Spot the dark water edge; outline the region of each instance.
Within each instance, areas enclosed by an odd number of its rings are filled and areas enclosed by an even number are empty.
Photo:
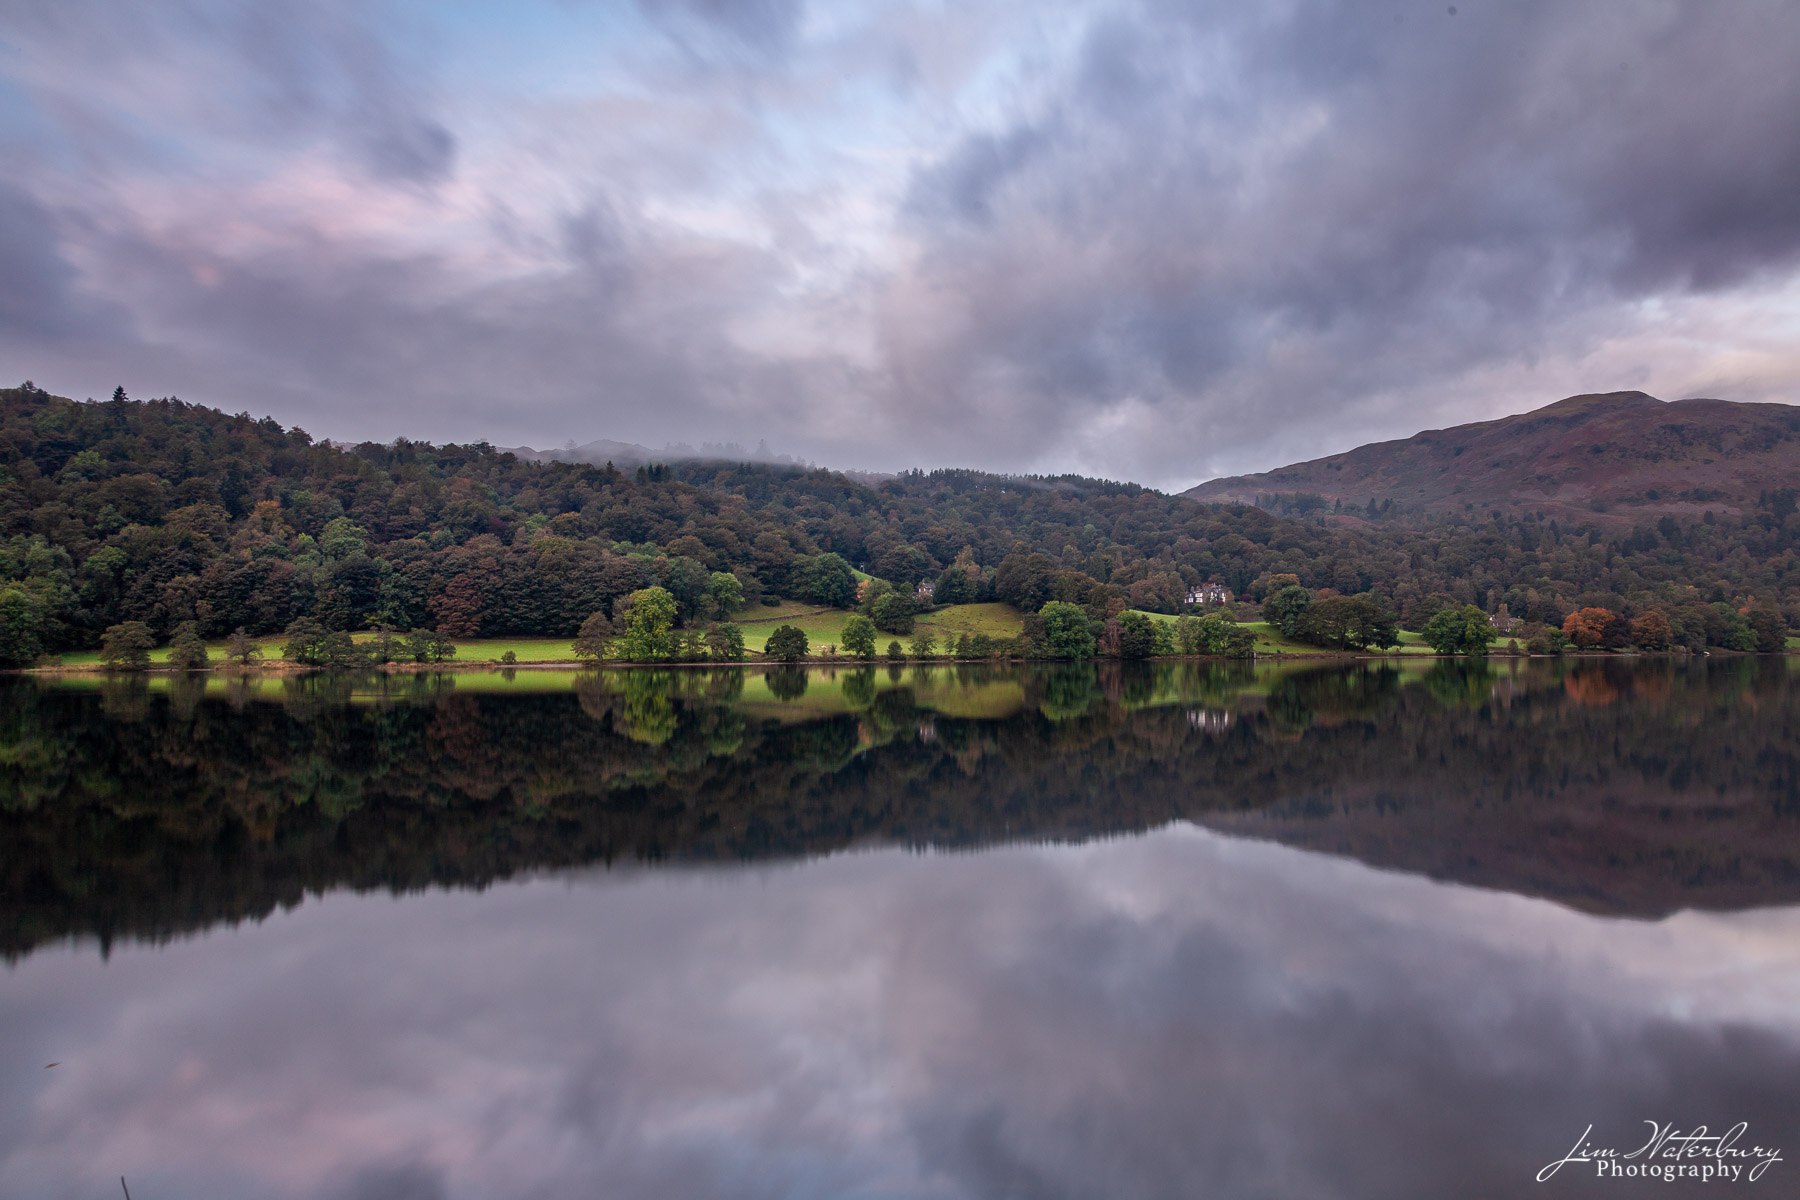
[[[211,677],[0,682],[0,951],[10,960],[67,937],[151,940],[260,917],[326,891],[479,887],[524,871],[589,865],[742,862],[816,856],[863,844],[952,848],[1106,837],[1183,821],[1454,881],[1546,898],[1590,912],[1650,918],[1686,908],[1730,910],[1800,902],[1800,690],[1785,658],[1283,666],[1197,664],[754,670],[744,669],[290,677],[252,682]]]

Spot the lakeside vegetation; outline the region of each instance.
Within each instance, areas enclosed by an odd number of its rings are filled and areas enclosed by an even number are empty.
[[[321,444],[300,429],[166,399],[76,404],[28,385],[0,391],[0,666],[214,664],[236,650],[314,667],[386,661],[734,661],[747,654],[797,660],[829,648],[861,658],[1118,657],[1386,651],[1447,653],[1672,650],[1781,651],[1800,619],[1795,563],[1800,524],[1792,494],[1764,494],[1755,513],[1709,513],[1628,531],[1468,513],[1425,528],[1336,528],[1240,505],[1206,505],[1132,485],[1072,477],[1016,478],[965,471],[911,472],[866,485],[831,471],[702,461],[634,470],[523,461],[485,445]],[[1224,594],[1224,603],[1190,604],[1203,583]],[[634,597],[662,614],[644,626]]]

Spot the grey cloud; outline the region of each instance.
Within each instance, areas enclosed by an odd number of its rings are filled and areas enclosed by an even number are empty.
[[[26,51],[49,68],[27,73],[75,138],[101,150],[101,170],[168,159],[172,145],[197,135],[254,140],[256,151],[297,150],[319,137],[332,142],[374,179],[410,185],[439,183],[453,171],[457,139],[433,111],[434,81],[396,51],[406,32],[390,6],[332,1],[277,6],[198,0],[155,6],[126,3],[53,3],[13,0],[5,6],[8,26]],[[208,150],[187,143],[176,157],[207,165]]]
[[[342,1191],[338,1200],[442,1200],[447,1194],[441,1172],[419,1164],[367,1166],[357,1171]]]
[[[73,337],[117,332],[116,314],[106,312],[103,305],[81,294],[78,273],[61,253],[61,238],[53,215],[29,194],[12,185],[0,184],[0,299],[0,344],[10,344],[16,351],[23,345],[65,341]]]
[[[678,55],[635,50],[618,98],[600,81],[594,111],[507,109],[506,81],[469,82],[462,94],[521,124],[504,160],[459,129],[436,64],[401,10],[378,5],[59,5],[12,2],[3,11],[34,67],[24,84],[69,143],[63,156],[28,147],[15,164],[6,225],[47,231],[6,245],[64,323],[90,321],[81,347],[49,338],[38,310],[14,306],[0,331],[26,376],[80,394],[126,384],[235,409],[264,403],[330,436],[487,437],[499,442],[744,440],[842,466],[1078,467],[1167,485],[1451,421],[1474,379],[1514,379],[1537,360],[1576,362],[1604,337],[1654,332],[1641,301],[1719,297],[1793,277],[1800,260],[1799,24],[1782,5],[1459,4],[1198,5],[1124,0],[1073,10],[1073,48],[1035,49],[1019,83],[976,83],[1029,39],[1037,9],[996,3],[934,21],[885,7],[812,38],[803,4],[646,0],[642,11]],[[191,229],[242,224],[231,184],[212,190],[212,162],[283,161],[324,147],[374,188],[265,236],[280,248],[218,254],[137,211],[137,179],[181,191]],[[332,227],[349,210],[387,202],[381,191],[489,212],[466,253],[373,245]],[[901,133],[809,144],[808,128],[853,124],[873,80]],[[846,147],[889,163],[923,145],[937,150],[887,191],[864,193]],[[110,333],[76,299],[103,292],[120,315]],[[467,264],[492,252],[533,265],[497,274]],[[858,213],[854,246],[837,239],[840,213]],[[1505,398],[1512,410],[1557,398],[1553,391]],[[1653,378],[1586,381],[1667,391]]]
[[[1799,256],[1800,82],[1778,65],[1800,51],[1800,24],[1776,7],[1462,6],[1452,19],[1440,5],[1297,5],[1285,10],[1146,5],[1095,24],[1050,123],[1031,116],[1009,130],[975,134],[920,176],[919,187],[942,195],[960,223],[915,204],[931,288],[983,298],[939,355],[935,378],[954,391],[1003,363],[1040,397],[1033,436],[1042,448],[1068,438],[1110,398],[1140,394],[1172,421],[1203,412],[1240,439],[1268,420],[1353,421],[1358,400],[1478,365],[1541,352],[1568,326],[1648,295],[1729,286],[1792,268]],[[1032,145],[1032,170],[958,205],[985,164],[1010,164],[995,147]],[[1022,263],[1054,264],[1029,289],[1013,288]]]

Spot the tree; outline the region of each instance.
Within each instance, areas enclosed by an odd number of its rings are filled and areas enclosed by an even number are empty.
[[[1150,657],[1155,654],[1157,646],[1156,627],[1158,623],[1146,614],[1132,610],[1128,610],[1119,616],[1119,654],[1124,659],[1141,659]]]
[[[915,605],[910,595],[890,591],[877,599],[872,606],[870,614],[877,629],[894,634],[911,634],[914,624]]]
[[[1488,646],[1497,636],[1485,612],[1476,605],[1468,605],[1461,609],[1446,608],[1435,613],[1427,623],[1423,633],[1426,641],[1439,655],[1456,655],[1460,654],[1485,655]]]
[[[585,619],[572,646],[572,651],[577,658],[587,663],[597,663],[605,658],[609,647],[615,635],[614,624],[601,609],[594,612]]]
[[[32,593],[20,587],[7,587],[0,591],[0,667],[28,667],[43,651],[42,639],[44,606]]]
[[[148,667],[150,653],[155,643],[148,625],[141,621],[129,621],[109,626],[105,631],[102,644],[102,657],[110,669],[142,670]]]
[[[286,660],[308,666],[340,668],[361,665],[367,661],[367,656],[360,653],[349,633],[339,630],[329,630],[312,617],[301,617],[290,623],[285,633],[283,656]]]
[[[171,666],[180,670],[206,669],[210,661],[207,648],[199,636],[197,622],[186,621],[177,626],[170,643],[168,660]]]
[[[1786,647],[1787,628],[1785,620],[1780,612],[1772,608],[1760,606],[1752,609],[1746,616],[1755,640],[1755,649],[1761,653],[1781,653]]]
[[[966,571],[953,566],[939,576],[933,592],[932,600],[935,605],[954,605],[974,602],[977,594],[977,585]]]
[[[240,666],[248,666],[253,661],[262,657],[262,650],[260,645],[246,634],[244,629],[241,625],[227,639],[226,655],[228,659]]]
[[[1096,649],[1087,611],[1076,604],[1062,601],[1050,601],[1040,609],[1038,615],[1042,623],[1044,643],[1048,654],[1054,658],[1077,659],[1091,657]]]
[[[1317,600],[1305,608],[1291,636],[1307,644],[1338,649],[1384,648],[1398,644],[1398,627],[1393,617],[1377,603],[1362,597],[1332,596]]]
[[[808,649],[808,639],[803,631],[792,625],[782,624],[772,631],[765,644],[765,655],[785,662],[794,662],[806,656]]]
[[[854,614],[846,620],[842,634],[842,644],[845,651],[864,659],[872,658],[875,652],[876,628],[873,622],[860,614]]]
[[[705,644],[709,657],[715,661],[741,661],[745,655],[744,639],[741,629],[733,623],[721,622],[712,626],[705,635]]]
[[[1286,637],[1293,638],[1296,634],[1301,619],[1314,600],[1310,591],[1295,584],[1289,584],[1272,593],[1262,604],[1262,613],[1264,620],[1277,629]]]
[[[744,605],[744,585],[736,576],[728,572],[716,571],[709,575],[706,591],[707,601],[716,619],[723,620]]]
[[[789,589],[797,598],[817,604],[843,608],[851,607],[855,602],[858,582],[848,563],[839,554],[828,552],[813,557],[796,559],[790,571]]]
[[[443,634],[422,628],[414,628],[407,637],[407,651],[416,663],[440,663],[454,658],[457,651],[453,641]]]
[[[1672,629],[1667,617],[1661,612],[1652,610],[1632,620],[1630,624],[1632,643],[1639,648],[1648,651],[1667,651],[1673,643]]]
[[[1614,615],[1609,609],[1602,607],[1587,607],[1570,612],[1565,619],[1562,632],[1577,649],[1588,650],[1600,647],[1604,641],[1608,625],[1614,620]]]
[[[1196,620],[1196,652],[1209,655],[1240,658],[1253,656],[1256,637],[1250,631],[1243,628],[1223,613],[1215,611],[1202,616]]]
[[[913,657],[920,659],[930,659],[934,657],[937,647],[936,639],[929,629],[918,628],[911,639],[910,650]]]
[[[623,657],[630,662],[666,661],[674,655],[674,642],[672,631],[677,609],[675,597],[663,587],[651,587],[632,592],[627,599],[623,620],[625,626],[621,646]]]
[[[382,664],[397,662],[406,654],[406,640],[392,627],[385,624],[378,627],[375,638],[365,645],[365,651],[373,663]]]
[[[906,657],[904,649],[898,640],[892,640],[888,645],[886,652],[887,659],[894,662],[903,661]]]

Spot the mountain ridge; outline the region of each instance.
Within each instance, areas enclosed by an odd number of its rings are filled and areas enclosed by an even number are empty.
[[[1665,402],[1638,390],[1572,396],[1537,409],[1489,421],[1422,431],[1407,438],[1365,444],[1349,451],[1264,472],[1209,480],[1180,494],[1201,501],[1250,503],[1292,511],[1361,509],[1354,517],[1439,515],[1473,511],[1534,512],[1547,516],[1611,524],[1664,515],[1739,514],[1756,508],[1770,491],[1800,482],[1800,406],[1699,398]]]

